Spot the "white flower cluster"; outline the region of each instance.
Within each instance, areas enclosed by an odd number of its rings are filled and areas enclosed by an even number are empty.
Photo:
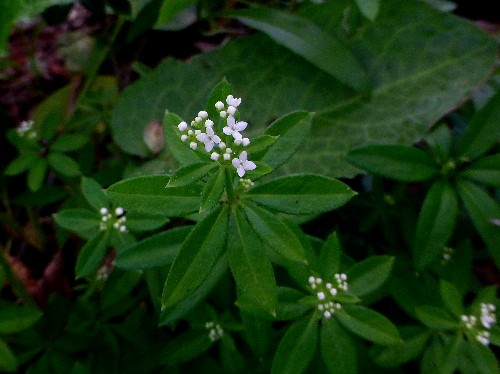
[[[101,218],[100,229],[103,231],[108,229],[111,225],[121,233],[127,232],[127,228],[124,223],[127,221],[125,216],[126,210],[121,207],[117,207],[114,212],[114,218],[107,208],[104,207],[100,209]]]
[[[37,132],[33,129],[34,123],[33,119],[28,121],[22,121],[18,127],[16,129],[17,134],[22,137],[26,136],[29,139],[35,139],[37,136]]]
[[[475,336],[477,341],[486,346],[490,344],[490,333],[488,330],[490,330],[496,322],[496,317],[495,313],[496,309],[495,305],[488,303],[480,303],[481,314],[479,317],[474,315],[466,316],[468,315],[461,315],[460,319],[465,326],[468,330],[474,330]],[[478,320],[480,320],[482,325],[486,330],[480,330],[475,328],[477,324]]]
[[[342,308],[341,304],[335,302],[334,297],[341,291],[347,291],[348,287],[347,278],[346,274],[342,273],[334,276],[336,284],[335,286],[331,283],[324,283],[322,278],[311,276],[308,278],[310,286],[318,299],[318,304],[317,306],[318,310],[322,312],[325,318],[330,318],[334,313]]]
[[[182,133],[181,138],[182,142],[188,142],[191,149],[196,150],[202,145],[206,152],[210,154],[211,159],[215,161],[231,163],[236,169],[239,176],[243,177],[246,171],[253,170],[256,168],[256,164],[248,159],[248,155],[247,151],[242,150],[237,158],[235,155],[243,148],[250,144],[250,140],[242,135],[241,131],[245,130],[247,126],[247,122],[236,120],[237,107],[241,104],[241,98],[234,98],[231,94],[226,97],[227,109],[223,102],[219,101],[214,105],[219,113],[220,117],[225,123],[222,129],[222,133],[217,133],[214,128],[215,124],[208,116],[207,111],[200,111],[190,125],[183,121],[177,126],[179,131]]]
[[[442,258],[443,256],[443,262],[449,262],[452,258],[453,252],[454,254],[454,249],[449,247],[445,247],[443,253]]]
[[[224,334],[224,331],[220,325],[212,321],[205,323],[205,328],[209,330],[209,332],[208,336],[211,341],[214,342],[222,338]]]
[[[240,178],[239,183],[240,181],[241,186],[246,190],[247,190],[254,186],[255,184],[254,182],[249,179],[246,179]]]

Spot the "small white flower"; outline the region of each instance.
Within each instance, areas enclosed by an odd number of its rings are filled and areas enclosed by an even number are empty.
[[[205,145],[205,149],[207,152],[211,152],[215,145],[220,143],[221,141],[220,137],[213,132],[215,131],[211,128],[206,128],[206,133],[201,133],[196,136],[197,140],[204,143]]]
[[[210,157],[211,157],[212,160],[217,161],[219,159],[220,155],[219,153],[215,152],[213,152]]]
[[[194,131],[190,129],[190,131],[189,129],[187,134],[190,136],[192,136],[194,133]]]
[[[224,103],[223,103],[220,101],[219,101],[215,103],[215,108],[220,111],[224,109]]]
[[[231,157],[231,155],[227,153],[225,153],[223,154],[223,158],[225,161],[229,161]]]
[[[336,288],[332,288],[330,289],[330,293],[332,296],[336,296],[338,292]]]
[[[202,133],[202,131],[200,130],[195,130],[194,133],[196,135],[198,135]]]
[[[234,106],[229,106],[227,110],[227,113],[232,116],[234,116],[237,110],[236,109]]]
[[[488,346],[490,343],[490,333],[487,331],[482,331],[477,334],[476,338],[479,342],[485,346]]]
[[[196,117],[195,117],[194,121],[196,122],[194,123],[198,123],[202,122],[202,118],[198,116]]]
[[[218,145],[219,148],[223,150],[226,148],[226,145],[222,140]]]
[[[119,227],[119,231],[123,233],[126,232],[127,232],[127,230],[126,226],[122,225]]]
[[[181,135],[181,139],[184,143],[188,138],[189,137],[185,134],[182,134],[184,135]]]
[[[180,131],[184,131],[188,128],[188,124],[186,122],[182,121],[183,122],[179,123],[178,128]]]
[[[326,318],[330,318],[332,314],[331,313],[330,311],[325,311],[324,313],[324,317]]]
[[[214,124],[214,122],[212,120],[208,119],[205,122],[205,127],[208,128],[208,127],[212,128]]]
[[[221,111],[220,114],[221,119],[222,118],[226,118],[227,116],[227,112],[225,111]]]
[[[244,147],[245,145],[245,147],[249,145],[250,143],[250,142],[249,138],[242,138],[241,142]]]
[[[121,207],[117,207],[115,210],[115,214],[118,216],[120,216],[124,214],[125,212],[125,210]]]
[[[237,170],[239,177],[243,177],[244,176],[246,171],[249,170],[253,170],[257,167],[255,163],[247,160],[247,153],[248,152],[244,151],[240,154],[239,158],[233,158],[232,160],[232,164]]]
[[[196,150],[198,145],[196,142],[191,142],[190,144],[190,148],[194,150]]]
[[[324,292],[319,292],[318,291],[317,296],[319,300],[323,300],[325,299],[325,295]]]
[[[237,107],[241,104],[241,98],[235,98],[231,95],[228,95],[226,99],[226,102],[227,104],[236,108]]]
[[[100,209],[100,214],[102,215],[106,215],[108,213],[108,209],[104,207]]]
[[[198,117],[202,118],[203,119],[209,118],[208,117],[208,113],[205,111],[201,111],[198,113]]]
[[[247,126],[247,122],[241,121],[236,122],[235,118],[233,116],[229,116],[227,119],[227,125],[223,129],[224,134],[228,135],[232,135],[235,139],[237,139],[241,140],[241,134],[239,134],[239,132],[245,130]]]

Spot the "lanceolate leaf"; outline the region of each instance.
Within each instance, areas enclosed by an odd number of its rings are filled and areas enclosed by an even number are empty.
[[[273,374],[281,374],[302,373],[307,367],[314,355],[317,347],[318,333],[318,321],[313,315],[308,314],[292,324],[285,334],[279,345],[273,361],[271,372]]]
[[[19,306],[1,301],[0,304],[0,334],[10,334],[19,332],[34,324],[42,315],[39,310],[31,307]]]
[[[201,198],[200,213],[213,208],[219,203],[224,191],[225,183],[226,179],[225,172],[224,168],[219,168],[217,172],[213,174],[211,178],[205,185],[203,189],[201,194]]]
[[[491,255],[498,266],[500,266],[500,253],[499,249],[500,237],[500,227],[496,222],[500,216],[500,208],[497,201],[488,196],[484,190],[470,182],[459,180],[457,183],[458,191],[466,209],[469,214],[474,225],[485,242]]]
[[[277,216],[253,204],[246,203],[243,208],[247,218],[254,230],[255,235],[259,235],[261,239],[280,255],[286,259],[298,262],[307,263],[306,255],[303,247],[299,239],[291,229]]]
[[[200,204],[200,187],[194,185],[179,187],[166,187],[170,177],[164,175],[151,176],[132,178],[119,182],[111,186],[107,189],[107,193],[111,200],[117,204],[129,209],[134,209],[144,212],[149,212],[153,214],[163,214],[168,217],[182,216],[188,214],[198,211]]]
[[[109,243],[109,231],[100,231],[91,239],[86,243],[79,253],[76,264],[76,278],[91,278],[95,273],[102,262],[107,251]]]
[[[414,249],[414,256],[415,262],[418,267],[424,267],[428,265],[437,257],[443,254],[444,248],[451,236],[455,227],[458,214],[458,200],[455,192],[447,182],[443,181],[437,181],[430,189],[424,201],[419,217],[415,236]]]
[[[34,163],[37,159],[39,157],[37,153],[31,152],[21,154],[12,161],[9,164],[6,168],[4,172],[5,174],[10,176],[19,174],[29,169]]]
[[[27,176],[27,180],[28,186],[31,191],[37,191],[42,186],[48,167],[48,163],[46,159],[37,159],[30,169]]]
[[[95,212],[87,209],[77,208],[71,209],[63,210],[58,213],[54,214],[54,218],[59,225],[69,230],[78,232],[94,228],[97,228],[100,222],[100,216]]]
[[[424,306],[416,307],[416,315],[419,320],[425,325],[433,329],[444,330],[452,330],[457,328],[459,319],[453,317],[446,311],[440,308],[429,306]]]
[[[72,177],[73,176],[77,176],[81,174],[79,165],[76,161],[69,157],[61,153],[54,152],[49,154],[47,159],[50,166],[57,172],[66,176]]]
[[[344,327],[354,333],[370,341],[383,345],[398,344],[401,340],[398,331],[394,325],[384,316],[375,311],[360,305],[343,305],[343,311],[337,313],[336,316]]]
[[[367,18],[373,21],[376,17],[378,13],[379,9],[379,0],[356,0],[356,3],[362,14]]]
[[[116,260],[116,266],[121,268],[130,269],[146,269],[154,267],[158,267],[168,265],[172,263],[177,255],[182,244],[193,227],[187,226],[183,227],[174,228],[164,232],[150,236],[143,240],[128,248],[123,252],[119,254]]]
[[[341,247],[338,236],[336,232],[330,234],[322,246],[318,263],[319,271],[321,275],[324,279],[333,279],[335,274],[337,273],[340,267],[341,255]]]
[[[439,170],[432,157],[427,153],[416,148],[394,145],[370,145],[368,146],[351,151],[348,156],[348,160],[354,165],[370,173],[381,175],[393,179],[401,181],[421,181],[429,179],[438,174]]]
[[[102,188],[102,186],[93,179],[84,177],[83,176],[81,184],[82,191],[84,195],[88,202],[94,209],[99,210],[104,207],[105,208],[109,208],[109,200]]]
[[[270,208],[284,213],[301,215],[312,214],[318,214],[326,212],[342,206],[356,194],[356,193],[345,184],[334,179],[317,175],[305,174],[299,175],[282,177],[274,179],[269,182],[261,184],[251,189],[245,197],[247,199]]]
[[[178,169],[171,177],[167,185],[169,187],[178,187],[193,183],[200,179],[204,177],[214,169],[218,166],[218,163],[211,161],[213,162],[198,162],[189,164]]]
[[[456,369],[458,368],[461,357],[460,358],[463,343],[464,341],[463,336],[461,331],[459,331],[449,340],[444,350],[443,360],[440,366],[440,373],[445,374],[451,374],[455,373]]]
[[[448,311],[450,311],[454,316],[458,318],[464,313],[463,308],[462,298],[455,286],[449,282],[441,279],[440,284],[440,294],[443,301]]]
[[[90,140],[86,136],[78,134],[73,134],[71,135],[65,135],[60,137],[56,140],[50,145],[50,150],[56,152],[67,152],[76,150],[81,148]]]
[[[495,187],[500,188],[500,153],[494,155],[485,157],[480,159],[464,169],[460,174],[463,177],[470,178],[480,183],[491,186]]]
[[[490,348],[483,345],[476,341],[469,340],[464,343],[465,346],[463,350],[466,355],[470,357],[471,361],[475,364],[475,368],[477,369],[480,374],[485,374],[498,373],[500,370],[497,358]]]
[[[180,117],[173,113],[166,111],[164,115],[164,120],[163,125],[165,140],[167,145],[169,149],[172,154],[181,165],[185,165],[194,162],[200,161],[200,159],[196,152],[189,148],[189,145],[182,141],[178,133],[177,128],[178,124],[183,121]]]
[[[195,226],[184,242],[171,268],[163,291],[162,302],[163,306],[168,307],[175,305],[191,295],[205,280],[211,272],[219,257],[225,249],[229,207],[225,206],[214,211]]]
[[[175,16],[183,10],[187,8],[196,2],[195,0],[164,0],[159,12],[158,17],[156,24],[160,26],[171,20]]]
[[[277,288],[271,263],[267,257],[263,244],[255,231],[247,221],[240,207],[235,207],[232,212],[231,218],[230,231],[228,237],[229,264],[237,285],[241,293],[239,299],[243,299],[254,304],[260,309],[272,316],[276,316]]]
[[[359,91],[367,91],[370,85],[368,76],[347,46],[330,34],[326,33],[309,20],[296,15],[268,8],[251,8],[228,13],[228,15],[236,18],[247,25],[265,33],[278,43],[283,45],[302,57],[320,69],[331,75],[345,84]]]
[[[357,365],[356,348],[352,338],[339,324],[335,318],[323,318],[320,330],[320,346],[322,357],[331,374],[357,374]]]
[[[352,266],[347,273],[349,285],[349,293],[359,297],[363,296],[378,289],[388,278],[391,272],[394,261],[394,257],[386,256],[372,256]]]
[[[8,372],[16,372],[18,364],[16,358],[11,350],[4,340],[0,338],[0,370]]]

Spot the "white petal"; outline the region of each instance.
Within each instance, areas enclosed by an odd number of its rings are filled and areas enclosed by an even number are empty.
[[[245,170],[254,170],[256,168],[256,164],[254,162],[250,161],[243,161],[243,163],[242,163]]]
[[[247,160],[248,155],[246,151],[242,151],[244,152],[241,152],[239,157],[240,161],[244,162],[245,161]]]

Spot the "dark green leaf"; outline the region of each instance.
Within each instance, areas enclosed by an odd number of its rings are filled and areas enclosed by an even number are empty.
[[[71,158],[61,153],[50,153],[47,158],[49,165],[57,172],[63,175],[71,177],[73,176],[77,176],[81,174],[80,168],[77,162]]]
[[[497,249],[500,242],[500,226],[494,222],[500,217],[500,208],[497,201],[488,196],[484,190],[470,182],[458,180],[457,185],[459,194],[467,211],[468,212],[475,227],[485,242],[492,257],[497,265],[500,266],[500,251]]]
[[[253,204],[246,203],[243,207],[246,216],[257,235],[281,256],[292,261],[307,263],[306,255],[303,247],[299,239],[291,229],[277,216]]]
[[[338,323],[335,318],[323,318],[320,331],[320,346],[322,357],[331,374],[357,374],[357,362],[356,347],[351,337]]]
[[[468,160],[476,159],[486,153],[493,145],[497,143],[500,136],[500,126],[498,126],[498,118],[500,118],[500,92],[498,92],[484,107],[475,114],[460,142],[456,151],[457,155]]]
[[[214,169],[218,166],[218,163],[211,161],[213,162],[198,162],[189,164],[182,167],[177,170],[171,177],[166,187],[178,187],[186,185],[193,183],[202,178],[206,176]]]
[[[131,231],[149,231],[154,230],[163,226],[170,220],[162,214],[154,214],[142,212],[132,211],[126,214],[126,220],[125,224],[127,228]]]
[[[106,254],[109,243],[109,231],[100,231],[90,240],[86,243],[79,253],[76,264],[76,278],[91,278],[95,273],[101,264]]]
[[[219,203],[224,191],[225,183],[226,179],[225,174],[225,168],[219,168],[217,172],[213,174],[209,181],[205,185],[201,194],[201,198],[200,213],[211,209]]]
[[[279,44],[283,45],[304,58],[312,64],[347,85],[359,91],[367,91],[370,86],[368,76],[347,46],[330,34],[326,33],[311,21],[296,15],[268,8],[247,8],[247,9],[226,13],[253,28],[260,30],[268,35]]]
[[[291,325],[286,332],[278,346],[272,365],[271,374],[277,374],[301,373],[305,370],[315,354],[318,337],[318,320],[312,315],[306,315]]]
[[[31,167],[29,171],[27,176],[27,180],[28,186],[31,191],[36,191],[40,189],[44,181],[48,166],[47,159],[37,159],[35,163]]]
[[[272,316],[276,316],[277,288],[271,263],[267,257],[263,244],[254,230],[246,220],[240,208],[236,207],[232,211],[230,222],[230,229],[228,237],[229,264],[237,285],[241,292],[239,297],[239,301],[243,299],[257,306],[258,308]]]
[[[37,309],[30,307],[23,307],[1,301],[0,306],[0,334],[10,334],[22,331],[34,324],[41,316],[41,312]]]
[[[339,272],[341,257],[341,246],[336,232],[332,232],[325,241],[322,246],[318,263],[318,270],[321,276],[325,279],[333,279],[335,274]]]
[[[445,347],[443,356],[443,360],[440,366],[440,373],[445,374],[451,374],[455,373],[459,365],[462,344],[464,343],[462,332],[458,332],[448,341]]]
[[[440,294],[443,301],[448,311],[450,311],[455,317],[459,318],[464,312],[463,307],[462,298],[458,291],[453,284],[444,280],[440,280]]]
[[[162,214],[168,217],[179,216],[183,216],[198,211],[200,204],[200,188],[194,185],[179,187],[166,187],[170,177],[163,175],[155,175],[128,179],[114,184],[107,189],[107,194],[113,202],[126,208],[153,214]]]
[[[317,175],[305,174],[277,178],[265,183],[258,185],[250,190],[245,198],[252,201],[266,206],[274,210],[289,214],[318,214],[326,212],[342,206],[356,194],[356,193],[345,184],[337,180]]]
[[[229,83],[224,76],[219,83],[217,83],[210,93],[206,105],[206,109],[209,118],[214,120],[220,117],[219,111],[215,108],[215,104],[219,101],[223,102],[226,106],[226,99],[229,94],[234,95],[235,93],[234,87]]]
[[[184,242],[172,266],[167,279],[163,293],[162,300],[162,306],[167,307],[172,306],[186,298],[194,291],[201,286],[207,277],[208,277],[225,247],[228,219],[228,207],[225,206],[214,211],[195,226]]]
[[[36,192],[26,191],[16,196],[12,201],[14,203],[18,205],[25,206],[41,206],[48,205],[61,200],[65,198],[68,194],[68,190],[62,186],[48,185],[43,185]]]
[[[160,26],[166,23],[183,10],[187,8],[196,2],[196,0],[164,0],[159,12],[157,20],[156,25]]]
[[[443,330],[453,330],[459,327],[459,319],[453,317],[446,311],[440,308],[429,306],[418,306],[415,311],[418,319],[426,326],[432,329]]]
[[[71,135],[65,135],[61,136],[50,145],[50,150],[54,152],[65,152],[74,151],[79,149],[83,147],[89,140],[86,136],[78,134],[73,134]]]
[[[13,353],[7,345],[5,341],[4,340],[0,338],[0,369],[1,371],[10,372],[16,372],[18,365],[17,360]]]
[[[102,188],[100,184],[95,181],[95,180],[90,178],[82,177],[81,187],[83,194],[90,205],[95,209],[99,211],[102,207],[107,208],[109,207],[109,200]]]
[[[175,158],[181,165],[186,165],[191,163],[200,161],[200,158],[196,152],[189,148],[189,145],[182,141],[179,134],[177,126],[183,121],[180,117],[173,113],[166,111],[163,124],[164,134],[166,143],[171,153]]]
[[[450,152],[452,143],[452,134],[449,128],[444,124],[439,124],[425,139],[426,143],[431,147],[431,150],[434,154],[439,164],[442,164],[449,160],[450,156]]]
[[[101,221],[99,215],[95,212],[87,209],[77,208],[60,211],[59,213],[53,214],[57,224],[71,231],[79,232],[90,229],[97,228]]]
[[[349,286],[349,293],[359,297],[369,294],[377,289],[387,280],[390,275],[395,258],[390,256],[372,256],[356,264],[347,271]]]
[[[364,16],[372,21],[375,19],[379,11],[379,0],[356,0],[356,3],[359,9],[363,15]]]
[[[295,320],[312,308],[310,306],[299,302],[305,295],[304,293],[295,289],[287,287],[278,287],[278,302],[276,312],[277,316],[276,317],[277,320]]]
[[[244,325],[244,336],[247,343],[250,347],[257,358],[260,360],[264,358],[268,352],[271,344],[271,335],[273,332],[272,325],[271,327],[272,321],[267,320],[245,313],[240,313],[242,321]]]
[[[493,352],[487,347],[481,344],[476,341],[467,341],[464,346],[464,353],[471,359],[479,373],[484,374],[499,373],[500,370],[497,359]]]
[[[259,136],[255,138],[254,138],[249,146],[245,147],[245,149],[251,156],[252,154],[252,159],[258,160],[259,159],[255,159],[254,155],[258,154],[260,152],[264,151],[269,147],[278,139],[279,139],[279,136],[273,136],[265,134],[263,134]]]
[[[375,343],[383,345],[388,345],[400,343],[401,339],[398,331],[391,321],[381,314],[375,311],[360,305],[344,305],[342,310],[336,313],[338,319],[344,327],[355,334]]]
[[[429,154],[416,148],[396,145],[370,145],[351,151],[348,155],[347,159],[354,165],[370,173],[381,175],[393,179],[407,182],[428,180],[439,173],[437,165]]]
[[[247,363],[243,354],[239,352],[234,340],[230,335],[226,334],[222,338],[219,347],[220,356],[223,367],[225,373],[232,374],[238,374],[246,371],[248,367],[248,363]]]
[[[212,344],[208,336],[208,331],[189,330],[169,342],[163,349],[161,356],[165,365],[173,365],[182,362],[190,361],[204,352],[209,349]]]
[[[9,176],[21,174],[23,172],[31,168],[39,156],[35,153],[30,152],[28,153],[23,153],[18,156],[8,164],[4,171],[4,174]]]
[[[458,200],[454,190],[444,181],[437,181],[430,189],[424,201],[418,220],[414,244],[414,258],[415,262],[418,267],[424,267],[428,265],[435,259],[443,254],[444,248],[453,233],[458,215]]]
[[[463,177],[470,178],[480,183],[495,187],[500,188],[500,154],[496,154],[491,156],[487,156],[476,161],[471,165],[465,168],[460,174]]]
[[[168,265],[173,262],[183,242],[193,227],[187,227],[182,227],[174,228],[164,232],[150,236],[128,248],[123,252],[119,254],[116,260],[116,266],[125,269],[145,269]]]

